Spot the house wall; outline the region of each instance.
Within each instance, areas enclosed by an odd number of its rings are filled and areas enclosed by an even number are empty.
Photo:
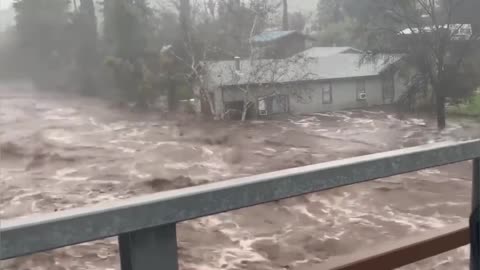
[[[250,101],[256,104],[259,97],[263,97],[275,94],[282,95],[288,95],[289,99],[289,107],[290,113],[297,114],[302,114],[358,108],[384,104],[382,89],[382,85],[380,77],[359,78],[365,82],[365,91],[367,95],[366,100],[357,100],[357,79],[336,80],[332,81],[332,104],[324,104],[323,99],[323,88],[328,87],[330,82],[314,82],[290,84],[262,87],[251,87],[250,92],[251,94]],[[244,96],[242,90],[231,87],[225,88],[217,92],[223,92],[221,103],[228,102],[242,101]],[[223,107],[219,105],[218,110],[223,112]]]

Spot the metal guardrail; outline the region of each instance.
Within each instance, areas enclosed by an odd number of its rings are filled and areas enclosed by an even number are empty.
[[[178,269],[176,230],[176,223],[228,211],[338,187],[448,164],[475,159],[474,166],[475,175],[474,194],[477,194],[479,177],[480,140],[457,143],[441,143],[352,158],[236,179],[200,186],[176,190],[88,207],[17,219],[2,221],[0,231],[0,260],[7,259],[114,236],[118,236],[122,270],[146,270],[155,269],[174,270]],[[474,195],[474,207],[477,208],[479,195]]]

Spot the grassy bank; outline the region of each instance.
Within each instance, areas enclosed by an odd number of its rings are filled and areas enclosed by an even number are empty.
[[[480,117],[480,94],[477,94],[465,102],[457,105],[451,106],[448,109],[448,113],[454,115],[464,116],[475,117]]]

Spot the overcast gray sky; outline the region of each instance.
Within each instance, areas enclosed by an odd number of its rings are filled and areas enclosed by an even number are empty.
[[[291,11],[295,11],[310,12],[314,11],[316,4],[319,0],[289,0],[289,7]],[[13,0],[0,0],[0,9],[5,9],[12,5]]]
[[[12,2],[12,0],[0,0],[0,9],[5,9],[9,7],[7,6],[10,6]]]

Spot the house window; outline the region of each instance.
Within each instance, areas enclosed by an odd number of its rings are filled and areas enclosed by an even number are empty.
[[[327,83],[329,84],[324,84],[322,88],[322,103],[325,104],[332,104],[333,99],[332,96],[332,83]]]
[[[282,95],[274,94],[272,95],[258,98],[257,102],[258,106],[258,113],[260,116],[264,116],[283,113],[287,113],[289,110],[289,103],[288,96],[286,95]]]
[[[356,92],[357,100],[360,101],[366,100],[367,97],[366,92],[366,86],[365,80],[357,80],[356,83]]]

